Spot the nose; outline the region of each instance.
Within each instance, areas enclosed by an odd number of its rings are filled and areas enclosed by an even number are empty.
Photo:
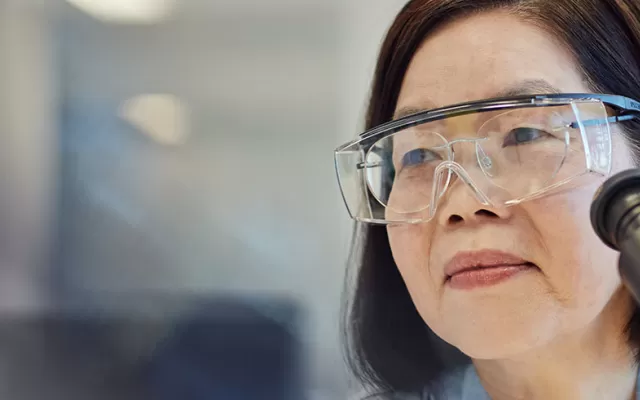
[[[449,227],[467,224],[475,224],[495,222],[508,219],[511,215],[511,209],[501,205],[494,205],[486,198],[479,198],[478,194],[462,179],[454,173],[453,176],[455,178],[443,195],[439,202],[437,209],[435,218],[440,225]]]

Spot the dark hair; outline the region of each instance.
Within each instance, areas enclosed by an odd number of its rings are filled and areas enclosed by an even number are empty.
[[[392,119],[404,75],[413,56],[426,37],[444,24],[471,14],[494,9],[506,9],[526,21],[553,33],[572,52],[586,81],[594,92],[610,93],[640,99],[640,3],[636,0],[411,0],[400,12],[393,23],[382,45],[373,82],[365,127],[371,128]],[[386,228],[382,226],[356,225],[352,260],[358,260],[358,268],[348,278],[347,290],[353,288],[353,295],[345,305],[345,314],[348,362],[355,375],[366,385],[388,392],[414,392],[433,385],[452,368],[470,362],[466,356],[437,337],[424,322],[416,310],[391,254]],[[640,125],[631,121],[624,126],[637,163],[640,159]],[[636,308],[628,327],[629,340],[636,354],[640,343],[640,311]]]

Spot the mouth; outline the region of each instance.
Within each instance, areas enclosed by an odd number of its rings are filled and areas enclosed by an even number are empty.
[[[512,254],[500,251],[490,250],[483,250],[475,252],[462,252],[455,255],[447,264],[445,268],[445,284],[453,288],[466,290],[481,287],[492,286],[505,281],[524,272],[540,269],[534,263]]]

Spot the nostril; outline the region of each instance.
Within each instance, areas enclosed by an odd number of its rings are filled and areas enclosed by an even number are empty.
[[[498,216],[497,214],[491,211],[484,209],[480,209],[475,212],[475,215],[480,216],[493,217],[497,218]]]
[[[484,209],[480,209],[474,212],[474,216],[478,217],[499,218],[499,216],[495,213],[489,210]],[[451,224],[458,224],[462,222],[466,219],[462,216],[458,214],[451,214],[448,219],[448,223]]]

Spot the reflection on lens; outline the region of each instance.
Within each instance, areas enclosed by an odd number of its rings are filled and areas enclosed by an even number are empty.
[[[559,107],[525,108],[502,113],[489,119],[478,132],[479,136],[486,139],[477,143],[478,162],[483,171],[493,184],[505,189],[515,198],[528,195],[542,189],[555,179],[566,158],[570,135],[566,120],[572,120],[573,111],[570,106],[557,106]]]

